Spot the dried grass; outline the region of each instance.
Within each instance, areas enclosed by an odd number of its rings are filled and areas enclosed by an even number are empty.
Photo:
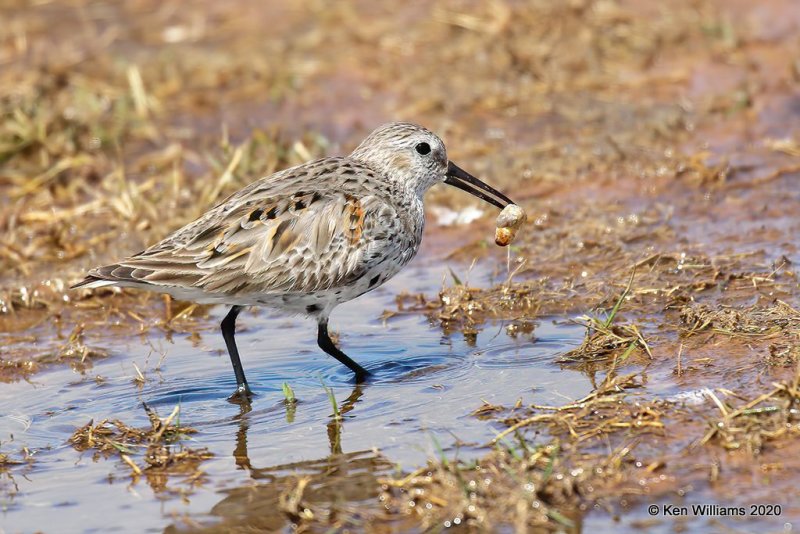
[[[633,375],[610,377],[591,395],[562,407],[532,406],[526,408],[479,410],[483,416],[488,414],[509,427],[487,444],[494,448],[474,463],[444,458],[431,461],[428,465],[402,477],[384,479],[384,501],[394,514],[414,516],[426,530],[461,525],[487,532],[510,526],[521,532],[531,529],[558,530],[573,527],[580,516],[596,502],[610,501],[636,492],[632,484],[619,484],[621,480],[631,481],[639,470],[631,459],[636,441],[648,433],[662,434],[665,429],[661,419],[667,406],[639,400],[633,403],[625,399],[630,389],[641,387]],[[529,444],[524,433],[528,427],[535,427],[540,445]],[[612,438],[616,444],[610,453],[596,452],[606,448]],[[503,417],[508,410],[514,415]]]
[[[162,420],[154,410],[144,405],[151,426],[147,428],[134,428],[117,419],[111,420],[105,419],[95,425],[93,421],[75,431],[69,441],[77,451],[95,450],[95,458],[117,456],[128,466],[134,483],[143,475],[155,492],[165,491],[170,477],[179,477],[190,486],[201,482],[204,474],[198,465],[213,456],[205,448],[197,449],[182,446],[179,442],[197,431],[193,428],[180,425],[179,420],[180,409],[177,405],[170,415]]]
[[[752,455],[759,455],[768,444],[789,440],[795,440],[800,432],[800,418],[798,408],[800,401],[800,367],[798,367],[793,378],[772,384],[774,389],[751,398],[745,398],[737,405],[731,405],[718,399],[712,392],[716,405],[720,412],[720,417],[708,420],[709,429],[700,441],[698,445],[717,444],[728,450],[742,450]]]

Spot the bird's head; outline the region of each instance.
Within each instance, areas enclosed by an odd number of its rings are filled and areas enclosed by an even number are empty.
[[[447,158],[446,147],[439,137],[425,128],[411,123],[395,122],[380,126],[369,135],[362,142],[353,152],[350,157],[366,164],[402,187],[412,190],[421,198],[431,186],[442,182],[464,190],[483,200],[502,209],[513,202],[501,193],[460,168]]]

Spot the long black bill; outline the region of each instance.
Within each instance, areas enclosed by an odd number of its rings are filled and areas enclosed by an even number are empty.
[[[451,161],[449,161],[445,183],[466,191],[475,196],[502,209],[511,204],[515,203],[501,193],[460,168]]]

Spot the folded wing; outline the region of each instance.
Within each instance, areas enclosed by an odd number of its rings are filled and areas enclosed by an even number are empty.
[[[178,288],[210,294],[259,294],[296,292],[309,293],[337,288],[363,275],[377,258],[373,249],[364,237],[365,229],[372,226],[371,219],[390,216],[391,208],[375,196],[366,194],[360,196],[313,186],[326,181],[313,176],[302,183],[258,182],[230,198],[196,221],[179,230],[159,243],[138,254],[117,263],[94,269],[75,287],[113,285],[143,287],[152,290]]]

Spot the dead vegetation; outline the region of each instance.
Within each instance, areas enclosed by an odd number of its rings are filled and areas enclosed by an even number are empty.
[[[513,414],[500,419],[497,413],[494,417],[509,427],[497,435],[490,444],[494,445],[520,429],[536,424],[541,427],[546,427],[549,434],[571,439],[573,444],[577,444],[623,430],[652,431],[659,432],[665,427],[661,421],[665,405],[659,407],[659,403],[640,399],[631,403],[627,398],[631,390],[642,388],[641,378],[633,374],[618,376],[611,373],[589,396],[559,407],[531,405],[525,411],[542,412],[523,417]]]
[[[587,329],[586,337],[580,347],[567,352],[558,359],[558,363],[594,363],[613,359],[614,369],[618,364],[623,365],[634,350],[639,349],[652,359],[652,352],[640,329],[634,324],[630,324],[615,322],[620,309],[631,290],[635,275],[635,269],[626,287],[606,317],[584,317],[580,319]]]
[[[773,388],[769,391],[753,398],[744,398],[731,392],[730,398],[738,398],[739,402],[735,405],[721,400],[714,394],[710,394],[720,413],[719,418],[711,418],[708,422],[709,429],[699,442],[699,445],[716,444],[730,451],[742,450],[751,455],[758,455],[771,443],[777,443],[795,439],[800,431],[800,418],[798,414],[798,402],[800,402],[800,367],[797,368],[793,378],[772,384]]]
[[[143,476],[155,492],[167,491],[170,478],[177,477],[190,487],[203,482],[204,473],[198,466],[212,456],[205,448],[196,449],[183,446],[180,442],[197,431],[193,428],[181,425],[179,419],[180,407],[176,406],[170,415],[163,419],[152,409],[144,405],[151,426],[147,428],[134,428],[117,419],[111,420],[105,419],[96,424],[93,421],[75,431],[69,441],[77,451],[94,451],[94,458],[116,456],[129,468],[132,481],[136,483]]]
[[[661,467],[658,463],[644,465],[635,458],[636,443],[648,434],[663,436],[666,405],[628,398],[630,391],[642,387],[634,375],[610,376],[588,397],[564,406],[520,406],[510,409],[485,405],[476,411],[499,421],[508,426],[491,441],[492,451],[474,462],[440,458],[403,477],[384,479],[384,500],[395,514],[416,516],[425,529],[447,528],[460,525],[482,531],[492,531],[510,527],[519,532],[532,529],[555,530],[574,528],[585,512],[596,504],[605,507],[625,496],[639,493],[634,480]],[[525,432],[535,427],[536,433]],[[601,452],[610,447],[611,453]]]
[[[512,527],[519,531],[526,531],[532,528],[544,528],[561,529],[574,527],[582,498],[599,479],[590,472],[572,470],[561,454],[561,445],[557,440],[547,445],[535,447],[498,448],[474,463],[455,460],[435,461],[401,478],[389,478],[381,480],[384,489],[381,499],[391,514],[411,517],[425,530],[456,528],[484,531]]]
[[[794,441],[799,427],[796,414],[799,374],[788,380],[773,384],[772,390],[749,399],[724,388],[703,390],[704,403],[648,399],[642,373],[620,375],[610,374],[589,396],[561,406],[519,405],[509,408],[484,404],[473,414],[492,419],[506,426],[488,445],[493,449],[473,462],[442,456],[405,476],[384,478],[382,500],[392,515],[415,518],[426,530],[462,526],[483,532],[501,529],[559,531],[575,527],[590,509],[616,510],[619,506],[668,498],[690,481],[728,481],[746,486],[751,468],[741,469],[733,456],[719,456],[715,450],[719,446],[729,453],[745,454],[744,466],[758,460],[764,471],[792,473],[794,462],[781,461],[782,451]],[[737,402],[722,401],[721,396]]]
[[[685,242],[691,223],[679,227],[675,221],[700,218],[698,207],[687,203],[668,215],[626,218],[616,225],[606,208],[578,207],[569,216],[552,214],[520,240],[499,283],[488,289],[472,288],[463,276],[451,276],[453,283],[443,288],[438,299],[416,295],[399,299],[398,313],[424,312],[447,333],[469,336],[495,322],[535,325],[528,334],[535,343],[536,322],[575,313],[588,330],[582,345],[559,356],[558,362],[587,374],[595,387],[593,394],[562,406],[480,406],[473,414],[506,426],[489,445],[496,449],[472,463],[437,458],[422,469],[388,481],[386,498],[400,517],[416,517],[427,528],[452,526],[456,520],[478,530],[503,528],[560,530],[592,509],[616,509],[619,505],[670,498],[681,484],[697,481],[697,488],[724,480],[745,494],[754,490],[746,467],[756,461],[775,478],[792,478],[798,466],[782,461],[780,450],[794,447],[797,378],[784,378],[786,369],[796,367],[798,340],[797,285],[792,261],[782,255],[768,255],[743,236],[695,247]],[[559,466],[582,476],[543,480],[525,455],[509,451],[546,446],[559,443]],[[472,481],[479,485],[485,472],[500,473],[492,477],[492,487],[470,492],[463,485]],[[666,398],[651,391],[651,384],[668,385],[680,394]],[[538,495],[523,488],[524,476],[531,476]],[[780,378],[766,393],[762,384],[771,377]],[[613,463],[620,450],[626,460]],[[701,388],[711,380],[715,389]],[[730,251],[738,245],[750,251]],[[465,248],[467,256],[479,247]],[[548,500],[550,490],[560,497]]]
[[[34,468],[36,461],[33,454],[26,447],[17,453],[0,452],[0,507],[4,512],[10,509],[14,506],[16,497],[20,492],[20,488],[17,482],[17,476],[25,477],[28,471],[30,471]],[[0,444],[4,446],[8,450],[7,444]]]
[[[705,331],[712,331],[718,333],[732,335],[740,334],[744,335],[773,337],[777,334],[789,336],[797,339],[800,335],[800,312],[785,302],[779,300],[773,305],[768,307],[754,306],[739,309],[728,306],[713,308],[707,304],[687,305],[680,310],[680,317],[687,329],[686,336]]]
[[[0,45],[3,49],[0,101],[0,257],[0,332],[35,334],[51,346],[54,354],[42,355],[29,343],[15,343],[4,359],[2,381],[22,378],[55,361],[87,363],[106,351],[101,347],[63,353],[50,340],[55,330],[80,325],[92,336],[99,327],[114,323],[117,335],[135,336],[151,326],[193,333],[204,326],[201,306],[185,307],[171,315],[168,309],[163,324],[157,298],[116,291],[69,291],[68,286],[81,278],[86,268],[131,254],[195,218],[221,198],[254,179],[321,154],[326,140],[315,134],[288,136],[269,123],[241,129],[221,122],[199,136],[197,126],[182,126],[182,117],[209,114],[202,100],[203,86],[231,84],[230,94],[247,95],[263,83],[257,80],[266,71],[286,85],[289,77],[273,50],[265,49],[261,60],[228,48],[212,58],[202,44],[186,44],[178,57],[158,47],[140,49],[141,55],[127,56],[122,50],[138,39],[152,39],[146,16],[156,20],[164,13],[140,13],[146,18],[126,17],[124,6],[108,6],[118,18],[103,35],[89,20],[95,6],[86,6],[88,19],[73,20],[79,10],[66,10],[61,14],[81,29],[67,48],[56,45],[63,36],[46,23],[49,12],[60,8],[51,4],[27,11],[8,8],[9,26],[0,30]],[[273,78],[270,85],[278,96],[280,87]]]

